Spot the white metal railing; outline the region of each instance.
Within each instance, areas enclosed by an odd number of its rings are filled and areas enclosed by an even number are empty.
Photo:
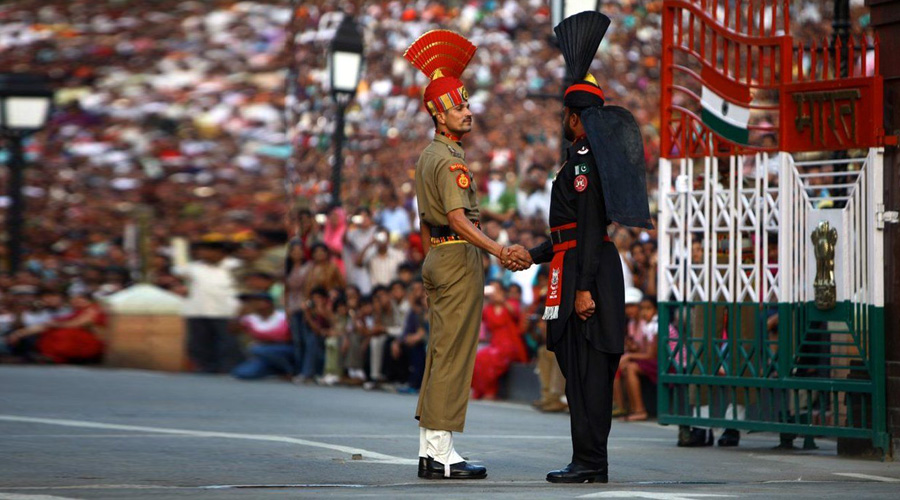
[[[659,295],[662,300],[746,302],[806,302],[814,300],[815,259],[810,236],[813,230],[811,217],[825,218],[840,226],[836,272],[838,299],[864,304],[883,305],[883,286],[879,270],[883,261],[882,232],[875,229],[875,209],[882,201],[883,149],[871,149],[866,157],[833,160],[795,161],[789,154],[781,153],[771,156],[760,153],[745,157],[660,160],[659,265]],[[779,176],[771,178],[767,174],[769,162],[777,163]],[[700,241],[700,252],[692,252],[693,241]],[[847,171],[831,171],[829,166],[839,166]],[[755,175],[746,175],[748,168],[757,170]],[[822,189],[835,190],[824,194]]]

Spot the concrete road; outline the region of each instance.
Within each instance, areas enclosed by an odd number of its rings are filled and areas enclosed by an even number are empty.
[[[65,367],[0,366],[0,500],[230,498],[495,498],[535,499],[554,498],[633,498],[678,499],[735,498],[900,498],[900,464],[837,458],[833,441],[818,439],[819,451],[773,452],[778,437],[770,434],[744,434],[740,448],[679,449],[675,445],[677,429],[649,423],[614,423],[611,440],[611,483],[604,485],[552,485],[544,481],[545,473],[570,461],[567,414],[540,414],[523,405],[477,402],[470,404],[466,433],[457,435],[457,448],[465,457],[488,466],[489,478],[479,481],[429,481],[416,478],[417,428],[412,416],[417,399],[412,396],[350,389],[292,385],[282,381],[240,382],[224,377]]]

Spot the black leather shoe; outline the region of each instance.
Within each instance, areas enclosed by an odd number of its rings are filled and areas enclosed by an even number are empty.
[[[713,433],[711,429],[695,428],[691,428],[688,434],[680,432],[677,447],[696,447],[713,446]]]
[[[426,462],[426,458],[424,457],[419,457],[418,462],[418,477],[421,478],[425,477],[426,467],[427,467]]]
[[[597,482],[602,483],[608,483],[608,472],[604,470],[589,468],[572,463],[560,470],[555,470],[548,473],[546,479],[552,483],[582,483],[586,482],[591,483]]]
[[[739,445],[740,439],[740,432],[735,429],[726,429],[718,440],[717,442],[718,446],[723,447],[735,447]]]
[[[478,466],[469,464],[465,461],[450,465],[450,473],[449,477],[445,477],[445,465],[429,457],[425,459],[425,468],[421,477],[428,479],[484,479],[487,475],[486,468],[482,466]]]

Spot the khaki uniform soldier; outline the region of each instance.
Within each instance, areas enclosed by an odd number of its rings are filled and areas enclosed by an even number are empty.
[[[435,30],[425,34],[413,43],[403,56],[432,80],[425,91],[424,102],[436,126],[435,140],[422,152],[416,166],[416,190],[426,257],[422,270],[423,280],[430,304],[430,333],[424,376],[416,413],[420,426],[419,477],[428,478],[478,479],[486,477],[486,468],[466,463],[454,449],[452,432],[463,432],[473,372],[482,307],[484,285],[482,251],[487,251],[512,268],[517,268],[510,261],[511,247],[503,247],[485,236],[480,230],[475,184],[467,166],[461,136],[471,131],[473,118],[467,102],[468,94],[459,78],[477,48],[460,35],[446,30]]]

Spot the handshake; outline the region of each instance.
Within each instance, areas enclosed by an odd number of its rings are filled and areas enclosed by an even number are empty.
[[[533,265],[533,261],[529,252],[521,245],[516,245],[508,246],[502,248],[499,256],[502,265],[507,269],[511,271],[521,271],[529,268]]]

